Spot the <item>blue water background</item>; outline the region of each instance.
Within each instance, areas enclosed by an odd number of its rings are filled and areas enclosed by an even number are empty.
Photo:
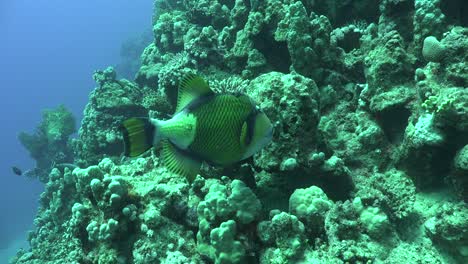
[[[120,59],[120,50],[122,42],[139,34],[151,26],[152,0],[86,0],[74,1],[52,0],[0,0],[0,9],[0,156],[0,263],[7,263],[7,258],[13,254],[19,246],[26,245],[26,230],[30,229],[38,206],[38,199],[43,187],[39,182],[14,175],[11,171],[11,165],[17,165],[25,170],[34,166],[34,162],[29,158],[29,154],[20,144],[17,139],[18,132],[23,131],[32,132],[35,126],[40,122],[42,109],[55,107],[63,103],[71,110],[80,122],[89,93],[96,86],[91,76],[94,70],[118,64]]]

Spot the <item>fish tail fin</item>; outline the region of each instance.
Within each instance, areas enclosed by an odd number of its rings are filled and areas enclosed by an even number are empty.
[[[123,135],[124,143],[124,152],[125,156],[131,157],[135,157],[140,155],[150,149],[157,141],[157,134],[157,125],[153,124],[149,118],[131,118],[124,121],[121,126],[121,130]]]

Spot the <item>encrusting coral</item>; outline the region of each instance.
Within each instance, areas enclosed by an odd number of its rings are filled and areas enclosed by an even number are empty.
[[[468,31],[465,17],[456,12],[464,7],[462,1],[434,0],[324,1],[269,0],[265,1],[177,0],[155,0],[153,23],[154,41],[141,53],[142,64],[134,80],[118,79],[112,67],[94,74],[97,86],[90,96],[77,138],[72,143],[76,168],[54,166],[49,156],[45,165],[49,170],[34,229],[29,236],[31,249],[19,251],[13,263],[327,263],[467,263],[468,139]],[[186,74],[198,72],[218,92],[248,93],[271,120],[274,126],[273,141],[250,159],[226,168],[205,166],[191,185],[182,177],[169,172],[160,161],[157,148],[136,158],[122,158],[122,139],[117,128],[124,119],[134,116],[166,118],[173,113],[180,79]],[[40,138],[65,143],[71,133],[48,129]],[[39,154],[25,144],[41,165]]]
[[[26,173],[27,176],[39,178],[42,182],[46,183],[48,180],[48,175],[54,166],[55,164],[68,163],[73,161],[74,157],[69,138],[76,130],[75,119],[72,113],[62,105],[54,109],[45,110],[42,114],[42,120],[35,130],[33,134],[29,134],[25,132],[22,132],[17,136],[22,145],[29,151],[30,155],[36,162],[36,167]]]

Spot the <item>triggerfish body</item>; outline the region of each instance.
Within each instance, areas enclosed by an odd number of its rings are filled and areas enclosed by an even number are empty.
[[[168,120],[163,120],[144,118],[131,118],[124,121],[122,127],[124,141],[125,155],[131,157],[140,155],[159,143],[162,144],[163,161],[168,170],[177,174],[184,176],[191,182],[199,172],[202,162],[222,166],[230,165],[243,160],[251,156],[271,141],[273,132],[273,127],[271,121],[258,107],[249,96],[242,94],[215,94],[204,79],[196,75],[187,75],[180,83],[175,114]]]

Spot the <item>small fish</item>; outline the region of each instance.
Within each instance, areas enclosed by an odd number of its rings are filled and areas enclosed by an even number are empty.
[[[21,169],[15,166],[12,166],[12,169],[13,173],[19,176],[21,176],[23,173]]]
[[[259,108],[249,96],[241,94],[215,94],[210,88],[208,84],[202,77],[191,74],[183,78],[180,84],[176,109],[174,116],[168,120],[162,120],[143,118],[131,118],[124,121],[121,127],[124,140],[125,155],[131,157],[138,156],[160,143],[162,144],[162,153],[164,162],[169,171],[184,176],[191,182],[199,172],[202,162],[222,166],[227,166],[241,161],[250,157],[270,142],[272,138],[273,128],[271,121]]]

